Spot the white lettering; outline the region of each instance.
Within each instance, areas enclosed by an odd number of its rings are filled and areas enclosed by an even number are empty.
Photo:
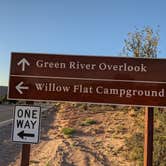
[[[165,90],[163,88],[160,92],[159,90],[159,96],[161,97],[165,97]]]
[[[78,61],[73,61],[69,62],[69,69],[74,69],[81,70],[79,69],[84,70],[95,70],[96,64],[85,64],[81,63]]]
[[[137,65],[137,66],[126,64],[128,63],[124,63],[120,65],[113,64],[101,63],[98,65],[99,70],[104,71],[108,70],[109,71],[115,71],[119,72],[117,71],[132,72],[147,72],[147,66],[146,66],[143,64]]]
[[[84,86],[81,84],[79,85],[74,85],[73,90],[74,93],[78,93],[91,94],[93,93],[93,87],[92,86],[86,87],[88,86]]]
[[[100,65],[99,63],[99,68],[102,72],[103,71],[107,69],[107,67],[105,63],[101,63]]]
[[[66,64],[65,63],[57,62],[50,62],[42,60],[37,60],[36,63],[36,67],[41,68],[49,68],[62,69],[66,68]]]
[[[157,90],[147,90],[137,89],[139,90],[135,89],[123,89],[119,88],[121,89],[116,88],[118,89],[112,88],[114,89],[110,88],[104,88],[103,86],[100,86],[96,87],[96,93],[100,95],[104,94],[107,95],[118,95],[121,99],[122,97],[126,98],[130,98],[134,96],[143,97],[141,96],[150,97],[165,97],[165,89]]]
[[[54,83],[35,83],[35,84],[37,91],[44,91],[48,92],[46,91],[53,92],[69,92],[70,88],[70,86],[57,85]]]

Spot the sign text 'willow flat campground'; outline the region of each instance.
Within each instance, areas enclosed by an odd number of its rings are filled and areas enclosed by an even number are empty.
[[[129,105],[152,106],[166,106],[166,76],[165,72],[166,64],[166,59],[156,59],[134,58],[119,57],[87,56],[61,55],[38,54],[28,53],[12,53],[8,97],[9,99],[26,100],[35,101],[33,100],[60,101],[87,102],[96,103],[121,104]]]

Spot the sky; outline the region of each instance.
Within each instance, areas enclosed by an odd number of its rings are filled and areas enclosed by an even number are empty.
[[[127,37],[128,32],[134,32],[136,28],[142,29],[146,26],[151,26],[155,31],[159,25],[160,27],[160,32],[159,51],[158,58],[166,58],[166,23],[165,19],[166,13],[166,0],[29,0],[25,1],[21,0],[0,0],[0,85],[8,85],[11,52],[21,52],[59,54],[57,53],[64,54],[89,55],[119,56],[124,45],[124,41]]]

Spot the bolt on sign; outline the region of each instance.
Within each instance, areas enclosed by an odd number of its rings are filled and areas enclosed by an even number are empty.
[[[21,53],[12,53],[8,97],[9,99],[26,100],[66,101],[79,102],[104,103],[111,104],[119,104],[145,106],[166,106],[166,77],[165,73],[166,59],[154,59],[140,58],[118,57],[94,56],[63,55],[55,54],[56,55],[44,54]]]
[[[37,143],[39,142],[39,138],[40,122],[41,108],[38,106],[16,106],[15,108],[14,115],[12,136],[12,140],[13,142],[28,143]]]

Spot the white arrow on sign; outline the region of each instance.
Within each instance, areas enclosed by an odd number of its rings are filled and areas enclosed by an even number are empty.
[[[29,89],[29,87],[25,86],[21,86],[25,83],[23,81],[21,82],[16,86],[16,90],[21,94],[23,94],[23,91],[21,90],[25,89]]]
[[[30,66],[30,63],[24,58],[20,60],[17,64],[18,66],[22,65],[22,71],[25,71],[25,66],[27,66],[25,65]]]

